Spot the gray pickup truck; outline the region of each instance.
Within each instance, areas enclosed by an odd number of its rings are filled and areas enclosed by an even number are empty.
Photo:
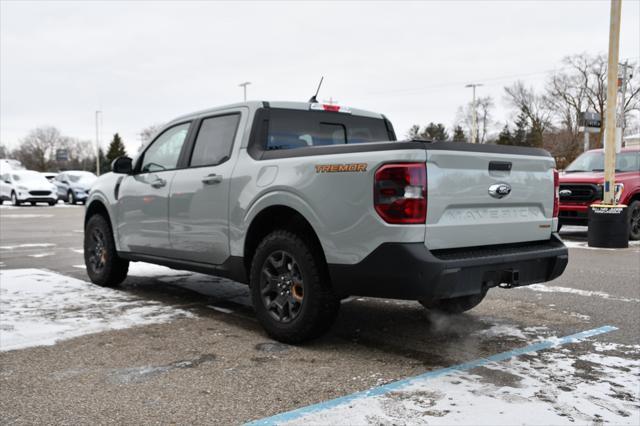
[[[553,158],[543,149],[445,142],[397,141],[392,125],[382,114],[317,103],[270,102],[247,102],[184,115],[167,124],[133,160],[124,156],[114,161],[111,173],[101,176],[92,187],[86,209],[84,251],[88,276],[97,285],[114,286],[126,279],[129,261],[141,261],[224,277],[249,285],[255,313],[270,336],[283,342],[300,342],[320,335],[333,325],[342,299],[351,295],[417,300],[427,308],[458,314],[479,304],[491,287],[507,288],[552,280],[564,272],[569,254],[556,232],[558,221],[558,179]]]

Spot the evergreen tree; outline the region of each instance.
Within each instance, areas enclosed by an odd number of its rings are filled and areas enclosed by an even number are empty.
[[[445,127],[442,123],[435,123],[431,122],[426,128],[424,132],[423,131],[423,136],[427,139],[438,141],[445,141],[449,139],[449,137]]]
[[[459,125],[454,128],[454,132],[452,140],[455,142],[465,142],[466,138],[463,130],[461,126],[460,127]]]
[[[543,131],[540,125],[534,123],[531,127],[530,131],[527,134],[525,140],[527,146],[531,146],[540,148],[543,147]]]
[[[113,137],[108,149],[106,156],[106,161],[109,165],[117,158],[121,156],[126,156],[126,150],[121,138],[117,132]],[[111,168],[109,167],[105,172]]]
[[[518,116],[515,124],[516,128],[513,137],[513,145],[522,146],[527,145],[527,135],[528,121],[525,114],[521,112]]]
[[[415,140],[420,138],[420,126],[416,124],[413,124],[407,133],[406,137],[410,140]]]
[[[503,129],[499,135],[497,140],[496,142],[497,144],[506,145],[512,145],[514,144],[514,140],[509,129],[507,124],[506,123]]]

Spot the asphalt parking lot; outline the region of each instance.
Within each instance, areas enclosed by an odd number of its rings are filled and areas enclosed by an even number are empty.
[[[63,423],[204,423],[239,424],[254,421],[261,423],[402,424],[640,424],[640,245],[634,244],[624,251],[587,248],[585,228],[567,228],[560,234],[570,247],[570,263],[564,275],[552,282],[519,289],[493,289],[482,304],[465,315],[447,316],[428,312],[415,302],[353,298],[344,300],[339,318],[329,335],[300,347],[283,345],[270,340],[255,321],[246,287],[229,281],[140,263],[131,265],[130,276],[119,290],[101,289],[89,284],[83,267],[82,240],[83,207],[59,205],[55,207],[0,207],[0,424]]]

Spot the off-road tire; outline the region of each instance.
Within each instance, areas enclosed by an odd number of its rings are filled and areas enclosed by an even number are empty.
[[[640,240],[640,200],[636,200],[631,202],[628,208],[629,214],[630,225],[629,238],[631,240]]]
[[[480,304],[485,297],[487,292],[485,291],[479,294],[458,297],[454,298],[431,301],[419,301],[426,309],[452,314],[459,314],[470,310]]]
[[[265,237],[259,244],[252,259],[250,270],[250,285],[251,297],[257,318],[266,331],[273,339],[286,343],[299,343],[316,338],[328,331],[336,319],[340,305],[339,300],[331,289],[330,282],[324,261],[319,249],[309,241],[287,230],[276,230]],[[274,314],[267,308],[261,280],[269,258],[283,251],[291,255],[302,278],[303,286],[303,298],[297,315],[287,322],[274,318]],[[291,313],[291,304],[288,309]]]
[[[114,287],[120,284],[127,277],[129,261],[118,257],[111,227],[107,219],[102,214],[95,214],[89,218],[84,233],[84,256],[87,273],[91,281],[95,284],[106,287]],[[98,257],[103,267],[95,267],[97,240],[99,234],[102,241],[99,248],[104,249]]]

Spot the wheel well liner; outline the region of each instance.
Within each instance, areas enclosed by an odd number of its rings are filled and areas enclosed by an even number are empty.
[[[321,257],[324,265],[326,265],[326,259],[319,238],[311,225],[304,216],[294,209],[283,205],[277,205],[268,207],[261,211],[252,221],[247,231],[244,246],[243,256],[245,269],[248,277],[250,273],[251,262],[256,249],[262,239],[271,232],[277,229],[285,229],[295,233],[305,240]]]
[[[86,211],[84,223],[85,227],[90,217],[96,214],[100,214],[104,216],[111,227],[111,222],[109,214],[107,209],[105,205],[100,201],[94,201],[89,204]]]

